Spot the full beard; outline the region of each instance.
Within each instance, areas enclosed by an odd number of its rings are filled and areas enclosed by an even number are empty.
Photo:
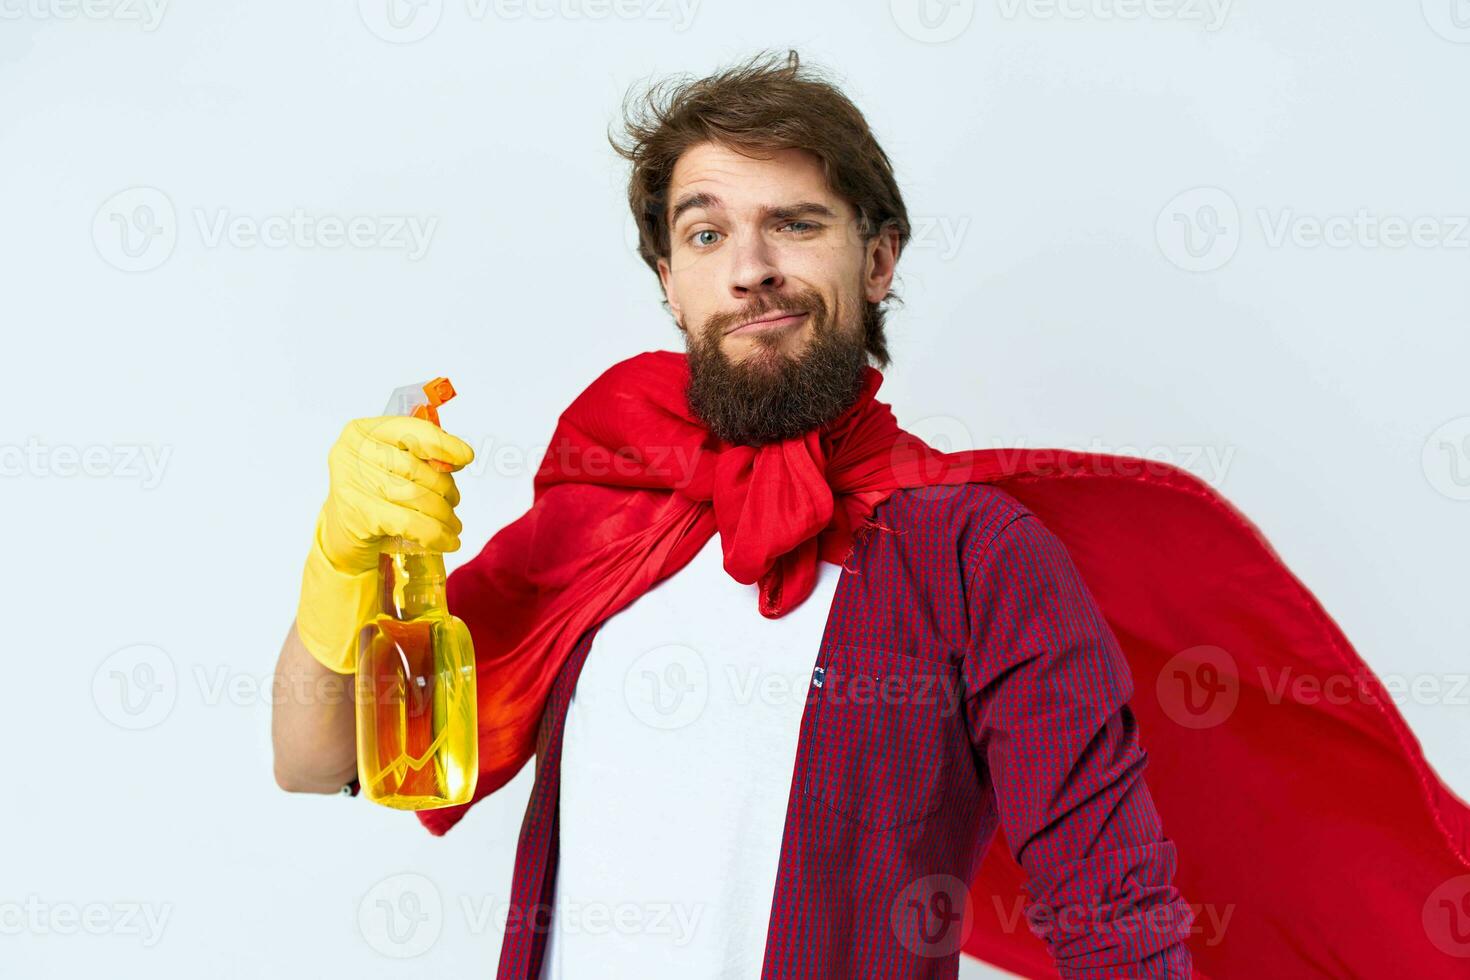
[[[861,389],[867,357],[861,322],[841,322],[842,308],[834,315],[819,292],[812,290],[792,294],[788,299],[760,302],[736,314],[719,314],[708,319],[700,333],[686,329],[686,347],[690,378],[685,394],[691,411],[704,422],[712,434],[730,444],[759,446],[802,435],[832,420],[853,403]],[[781,336],[752,334],[753,347],[737,364],[721,348],[720,341],[728,326],[780,309],[806,310],[811,318],[811,332],[805,347],[794,357],[780,350]]]

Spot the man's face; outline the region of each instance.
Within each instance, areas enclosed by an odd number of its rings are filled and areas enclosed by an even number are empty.
[[[756,159],[714,142],[692,146],[677,161],[669,188],[670,256],[657,264],[667,299],[687,342],[691,378],[689,405],[717,435],[733,443],[762,444],[805,432],[836,416],[857,395],[865,363],[865,310],[887,294],[897,253],[896,230],[862,242],[852,207],[829,191],[819,158],[803,150],[780,150]]]

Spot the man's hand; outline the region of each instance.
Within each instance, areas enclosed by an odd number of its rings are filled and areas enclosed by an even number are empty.
[[[461,499],[452,475],[429,465],[432,459],[458,470],[473,460],[471,446],[424,419],[385,415],[349,421],[329,453],[330,490],[319,516],[303,574],[296,628],[306,649],[325,667],[344,674],[355,667],[356,628],[375,610],[378,556],[385,538],[401,536],[435,552],[451,552],[459,549],[462,526],[453,509]]]

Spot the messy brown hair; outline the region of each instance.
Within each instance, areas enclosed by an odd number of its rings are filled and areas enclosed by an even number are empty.
[[[857,107],[820,72],[801,64],[795,49],[784,54],[763,53],[703,79],[677,76],[653,84],[640,94],[630,91],[623,104],[623,138],[608,133],[613,149],[631,164],[627,198],[639,231],[639,254],[656,275],[658,259],[671,256],[667,193],[677,159],[691,146],[714,141],[749,155],[794,148],[808,151],[820,158],[829,188],[856,210],[858,231],[864,245],[889,228],[897,229],[900,254],[911,234],[907,213],[889,161]],[[877,303],[865,302],[865,348],[880,367],[889,363],[884,327],[884,304],[899,297],[891,290]]]

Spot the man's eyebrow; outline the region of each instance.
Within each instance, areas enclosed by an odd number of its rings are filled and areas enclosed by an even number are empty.
[[[818,202],[804,201],[787,205],[762,207],[761,211],[767,217],[788,220],[805,215],[816,215],[835,219],[837,215],[831,208]],[[682,197],[672,210],[670,217],[670,228],[676,226],[681,216],[686,212],[693,209],[718,209],[723,207],[723,202],[715,195],[707,193],[697,193]]]
[[[696,193],[682,197],[671,212],[669,222],[671,228],[675,226],[682,214],[692,209],[712,209],[722,207],[722,203],[717,196],[706,193]]]

